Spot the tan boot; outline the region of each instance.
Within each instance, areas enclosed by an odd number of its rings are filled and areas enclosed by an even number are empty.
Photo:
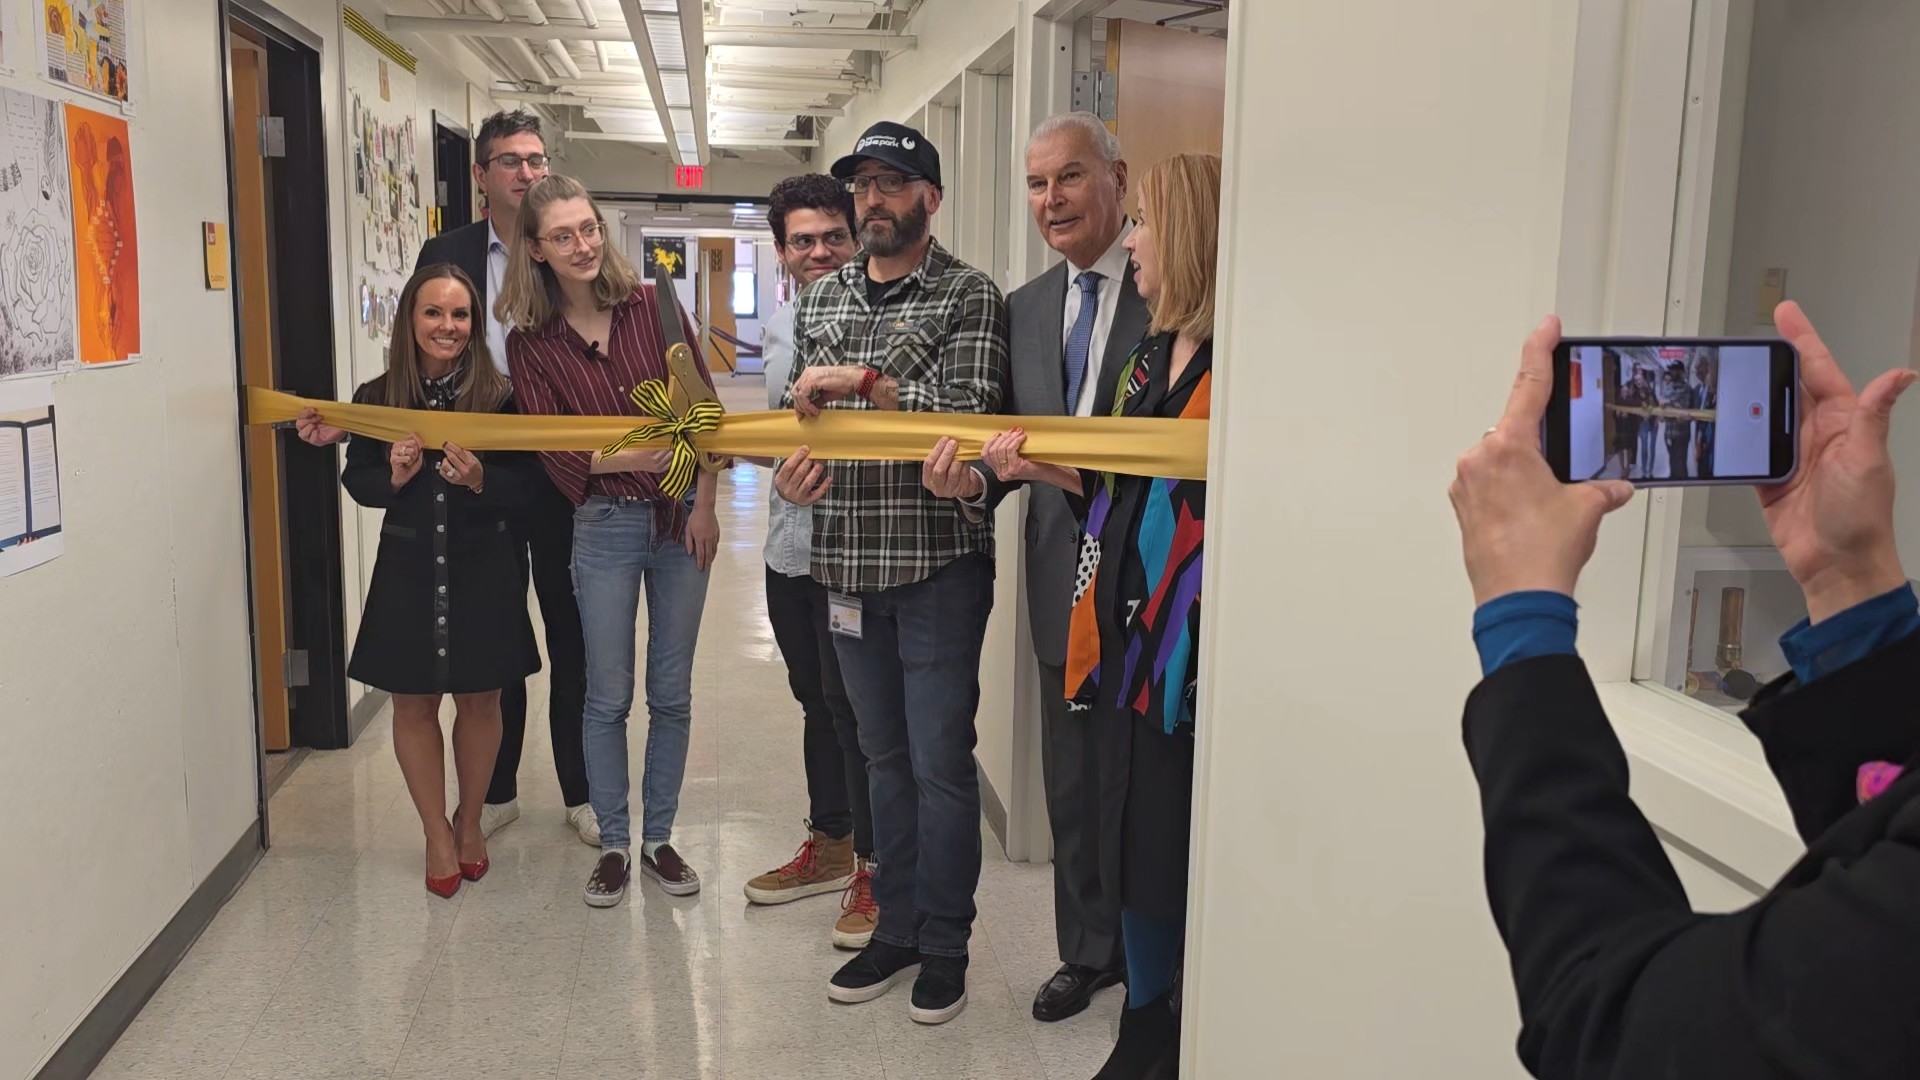
[[[872,865],[869,859],[858,859],[855,871],[842,897],[842,913],[834,928],[833,943],[838,948],[854,950],[865,949],[870,941],[878,922],[878,908],[872,893]]]
[[[809,827],[809,839],[802,844],[794,858],[784,865],[752,879],[745,887],[745,895],[752,903],[764,905],[782,904],[807,897],[840,891],[846,888],[854,875],[853,840],[851,834],[836,841]]]

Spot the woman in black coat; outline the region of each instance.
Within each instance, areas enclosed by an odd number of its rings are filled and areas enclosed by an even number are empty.
[[[349,445],[342,483],[357,504],[385,510],[378,553],[348,671],[352,678],[392,693],[394,747],[426,835],[426,886],[437,895],[451,897],[462,879],[477,881],[490,867],[479,816],[501,737],[500,690],[540,668],[508,517],[543,480],[533,454],[503,452],[473,454],[451,443],[429,450],[412,434],[393,445],[358,436]],[[407,317],[393,335],[386,373],[359,388],[355,402],[407,408],[483,412],[510,412],[509,385],[490,360],[477,321],[476,290],[463,272],[443,263],[417,270],[400,299]],[[439,706],[447,693],[456,701],[453,739],[460,805],[451,822],[447,818]],[[317,413],[298,422],[302,438],[321,446],[338,438]]]
[[[1864,1080],[1920,1074],[1920,712],[1915,709],[1911,674],[1920,664],[1920,609],[1896,553],[1888,426],[1895,399],[1917,378],[1912,371],[1889,371],[1857,395],[1796,304],[1776,312],[1778,328],[1802,353],[1801,469],[1791,482],[1759,491],[1772,537],[1805,595],[1810,617],[1781,641],[1793,671],[1762,691],[1746,715],[1789,802],[1808,853],[1756,903],[1730,914],[1696,915],[1653,829],[1629,798],[1627,761],[1575,650],[1575,580],[1594,548],[1600,518],[1633,494],[1623,481],[1561,486],[1539,453],[1538,424],[1551,389],[1550,357],[1559,326],[1551,319],[1533,334],[1506,417],[1461,461],[1452,492],[1476,599],[1475,636],[1488,675],[1467,703],[1465,737],[1482,794],[1486,877],[1495,920],[1509,949],[1521,1012],[1520,1059],[1535,1076],[1557,1080],[1846,1078]]]

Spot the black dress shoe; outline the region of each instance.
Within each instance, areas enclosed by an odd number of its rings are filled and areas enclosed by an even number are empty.
[[[1180,1022],[1170,1008],[1168,998],[1164,995],[1144,1007],[1126,1009],[1121,1016],[1117,1041],[1108,1059],[1092,1080],[1177,1080],[1180,1054]]]
[[[1044,1022],[1054,1022],[1068,1018],[1086,1009],[1095,995],[1101,990],[1119,983],[1124,979],[1121,970],[1103,970],[1076,964],[1065,964],[1042,987],[1035,998],[1032,1011],[1035,1019]]]

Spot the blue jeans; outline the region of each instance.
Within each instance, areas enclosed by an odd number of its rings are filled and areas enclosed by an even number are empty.
[[[834,635],[834,641],[868,766],[875,853],[874,897],[880,910],[875,940],[937,956],[966,956],[981,865],[981,804],[973,753],[976,743],[975,715],[979,699],[978,667],[993,596],[994,563],[982,554],[957,559],[922,582],[862,595],[862,639]]]
[[[575,511],[572,574],[585,638],[587,679],[583,740],[590,801],[599,821],[603,848],[630,847],[629,776],[627,725],[635,688],[635,640],[641,589],[644,582],[648,616],[646,699],[649,716],[643,786],[643,841],[664,842],[670,839],[684,777],[690,736],[692,667],[709,579],[681,542],[656,532],[652,503],[624,497],[591,496]]]

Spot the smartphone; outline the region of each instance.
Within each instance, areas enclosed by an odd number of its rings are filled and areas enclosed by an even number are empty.
[[[1557,477],[1564,482],[1622,478],[1642,487],[1774,484],[1790,479],[1798,468],[1798,352],[1783,339],[1564,338],[1554,354],[1554,389],[1543,424],[1543,450]]]

